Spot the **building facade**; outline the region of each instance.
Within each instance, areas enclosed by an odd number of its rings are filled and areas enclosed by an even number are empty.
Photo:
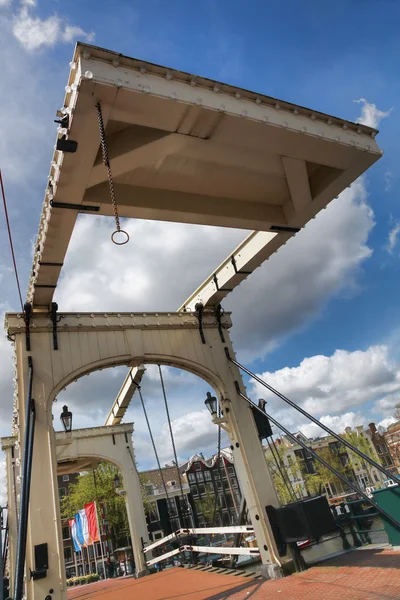
[[[218,526],[225,526],[238,523],[242,496],[231,451],[227,448],[221,450],[219,464],[217,454],[207,461],[202,454],[193,455],[185,466],[185,472],[196,509],[197,525],[200,527],[213,525]]]
[[[395,467],[394,474],[400,474],[400,421],[397,421],[389,426],[383,436],[392,459]]]
[[[391,472],[395,475],[398,473],[398,467],[395,462],[395,458],[396,457],[392,456],[393,448],[390,444],[388,446],[386,437],[388,433],[381,433],[376,427],[375,423],[370,423],[367,431],[366,432],[371,439],[376,451],[379,458],[380,463]],[[390,440],[390,434],[389,437]]]
[[[308,477],[317,473],[316,459],[309,452],[286,436],[282,436],[274,441],[274,447],[270,446],[264,447],[268,463],[276,479],[282,472],[290,495],[299,499],[308,497],[316,493],[310,484],[312,477]],[[381,487],[386,477],[379,470],[363,461],[350,456],[347,448],[331,435],[309,438],[301,432],[295,432],[294,436],[309,448],[324,458],[330,464],[337,465],[344,476],[363,491],[372,487]],[[336,477],[328,475],[326,481],[322,482],[321,491],[331,498],[355,491]],[[370,434],[369,430],[364,431],[364,427],[360,426],[353,430],[347,427],[345,433],[355,437],[362,436],[364,446],[375,461],[383,463]]]
[[[146,518],[151,539],[155,540],[160,539],[178,529],[188,527],[193,527],[197,524],[196,508],[187,479],[185,471],[185,465],[179,467],[182,485],[182,491],[180,486],[176,465],[166,465],[162,470],[162,477],[158,469],[144,471],[140,473],[143,489],[148,507]]]

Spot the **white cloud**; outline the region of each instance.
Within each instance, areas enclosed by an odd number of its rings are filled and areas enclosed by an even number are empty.
[[[391,113],[393,109],[392,108],[387,111],[383,111],[377,108],[375,104],[368,102],[364,97],[359,99],[354,101],[354,102],[362,104],[362,112],[361,117],[357,119],[357,122],[376,129],[379,125],[382,119],[388,117]]]
[[[232,250],[246,236],[243,231],[188,225],[130,220],[123,224],[131,236],[131,242],[123,247],[113,246],[109,239],[115,223],[109,218],[88,216],[79,218],[71,240],[56,298],[61,310],[103,310],[150,311],[175,310]],[[359,181],[346,191],[313,221],[227,298],[223,307],[234,310],[232,335],[244,358],[253,358],[264,354],[284,336],[303,326],[316,316],[328,298],[344,289],[353,293],[356,288],[357,273],[362,262],[372,254],[366,243],[367,237],[374,223],[372,212],[365,201],[366,193],[363,183]]]
[[[356,422],[359,418],[362,422],[367,418],[348,410],[360,406],[369,401],[376,401],[384,396],[400,392],[400,375],[397,364],[390,360],[388,346],[372,346],[364,351],[353,351],[338,350],[331,356],[313,356],[305,359],[296,367],[288,367],[272,372],[264,372],[259,377],[327,425],[336,428],[349,425],[362,424]],[[276,416],[278,421],[292,429],[303,427],[305,418],[255,381],[250,387],[250,392],[255,398],[264,397],[268,402],[267,411]],[[382,405],[378,405],[374,408],[382,414]]]
[[[52,15],[44,19],[31,14],[30,8],[36,6],[35,0],[25,0],[21,9],[14,19],[12,32],[26,51],[31,52],[45,46],[52,47],[59,42],[64,42],[69,43],[75,40],[78,35],[82,40],[93,41],[94,34],[85,32],[82,28],[70,25],[57,15]]]
[[[324,425],[328,427],[336,433],[343,433],[347,427],[354,428],[359,425],[366,425],[366,416],[359,413],[352,412],[348,412],[341,415],[332,416],[330,415],[324,415],[319,419],[322,423]],[[299,425],[298,429],[308,437],[315,437],[327,434],[324,430],[313,423],[307,423]]]
[[[384,175],[385,187],[385,191],[389,192],[392,188],[394,179],[395,179],[393,174],[392,171],[388,170],[389,171],[386,171]]]
[[[0,8],[3,7],[7,7],[11,5],[11,0],[0,0]]]
[[[388,237],[388,242],[386,248],[389,254],[392,254],[394,249],[397,244],[398,240],[398,237],[400,233],[400,222],[396,222],[392,228],[389,232]]]
[[[387,417],[378,423],[377,428],[381,427],[385,429],[387,429],[388,426],[397,421],[396,420],[394,417]]]
[[[62,33],[62,40],[65,42],[74,42],[78,39],[83,39],[91,43],[94,39],[94,32],[89,33],[85,32],[81,27],[75,26],[65,25],[64,29]]]

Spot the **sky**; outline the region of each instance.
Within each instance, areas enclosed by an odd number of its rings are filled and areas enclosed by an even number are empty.
[[[335,430],[372,422],[390,424],[394,406],[400,399],[399,259],[400,255],[399,112],[400,4],[395,0],[339,0],[334,4],[323,1],[272,3],[261,0],[206,0],[201,3],[122,0],[114,4],[100,0],[0,0],[0,159],[23,294],[27,287],[32,255],[56,133],[55,112],[61,107],[75,41],[87,41],[134,57],[222,81],[381,129],[376,141],[384,151],[383,158],[225,300],[224,308],[233,312],[232,338],[240,361]],[[108,241],[113,228],[112,219],[81,216],[74,231],[56,297],[60,311],[174,311],[247,233],[243,231],[133,220],[124,225],[131,234],[131,243],[119,249]],[[200,450],[207,456],[216,450],[217,433],[203,404],[209,387],[194,375],[175,369],[163,368],[179,459],[184,460]],[[128,370],[122,367],[94,373],[69,386],[53,406],[56,426],[64,403],[72,410],[74,427],[101,426]],[[157,369],[149,365],[143,383],[143,393],[163,465],[172,460],[172,454]],[[0,318],[19,307],[4,219],[0,214]],[[0,436],[11,433],[12,397],[11,345],[4,336],[0,338]],[[314,435],[317,430],[263,388],[246,380],[248,395],[254,399],[265,397],[274,416],[288,428]],[[154,467],[155,462],[140,406],[136,396],[124,420],[135,422],[134,442],[140,469]]]

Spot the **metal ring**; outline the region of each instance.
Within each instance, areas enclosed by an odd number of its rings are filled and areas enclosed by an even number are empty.
[[[117,245],[124,245],[128,242],[130,238],[128,233],[124,230],[120,229],[122,230],[118,230],[114,231],[111,237],[112,242]],[[114,239],[114,236],[119,233],[121,233],[125,235],[126,236],[126,240],[119,242]]]

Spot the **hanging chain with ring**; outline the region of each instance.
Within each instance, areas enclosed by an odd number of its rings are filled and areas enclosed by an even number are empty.
[[[124,245],[130,240],[129,235],[126,231],[121,229],[119,218],[117,203],[116,203],[114,186],[110,164],[108,150],[101,107],[99,101],[96,106],[98,117],[100,136],[103,165],[106,167],[108,179],[110,194],[115,220],[116,228],[111,237],[112,242],[117,245]],[[121,241],[117,241],[120,233],[123,237]]]

